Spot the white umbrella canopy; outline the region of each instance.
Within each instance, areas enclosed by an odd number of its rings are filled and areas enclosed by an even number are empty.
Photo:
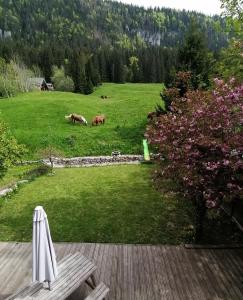
[[[32,249],[33,249],[32,253],[33,257],[32,266],[32,279],[34,283],[34,281],[45,282],[43,281],[49,282],[49,288],[50,286],[50,282],[54,281],[58,274],[56,259],[55,251],[53,245],[50,233],[48,221],[47,216],[42,206],[37,206],[34,211],[33,220],[33,232]]]

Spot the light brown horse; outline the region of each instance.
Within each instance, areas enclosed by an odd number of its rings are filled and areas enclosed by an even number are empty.
[[[71,120],[74,124],[76,121],[81,124],[87,125],[87,121],[86,120],[83,116],[79,115],[73,113],[73,114],[68,115],[70,116],[65,116],[65,118]]]
[[[95,116],[92,120],[92,126],[96,125],[96,126],[100,124],[104,124],[105,122],[105,116],[103,115],[97,115],[99,116]]]

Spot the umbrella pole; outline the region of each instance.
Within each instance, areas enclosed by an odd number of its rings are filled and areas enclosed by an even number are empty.
[[[44,283],[45,281],[48,285],[48,289],[51,291],[52,290],[51,287],[51,281],[49,281],[45,280]]]

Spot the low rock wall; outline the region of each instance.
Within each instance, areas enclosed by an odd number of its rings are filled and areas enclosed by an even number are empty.
[[[137,164],[142,162],[143,160],[143,156],[141,155],[120,155],[116,156],[94,156],[86,157],[64,158],[55,158],[53,159],[54,165],[55,168],[62,167],[79,167],[100,166],[112,165],[121,164]],[[42,161],[49,166],[50,164],[49,160],[46,159]]]

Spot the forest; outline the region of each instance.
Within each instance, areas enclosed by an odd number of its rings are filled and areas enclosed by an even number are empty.
[[[0,0],[0,55],[7,63],[14,59],[22,62],[37,75],[42,74],[49,83],[62,74],[67,84],[60,84],[70,89],[87,94],[93,91],[93,87],[103,82],[163,82],[168,83],[175,72],[178,64],[178,50],[183,44],[184,38],[193,22],[197,24],[197,29],[203,40],[204,45],[211,54],[212,58],[216,59],[220,50],[227,45],[229,38],[233,36],[234,32],[222,30],[226,28],[226,20],[218,16],[211,17],[195,12],[181,11],[165,8],[146,9],[139,7],[111,1],[95,0],[71,0],[67,2],[63,0],[26,0],[12,1]],[[77,76],[79,84],[74,83]],[[74,79],[70,87],[70,78]],[[56,66],[55,71],[52,66]]]

